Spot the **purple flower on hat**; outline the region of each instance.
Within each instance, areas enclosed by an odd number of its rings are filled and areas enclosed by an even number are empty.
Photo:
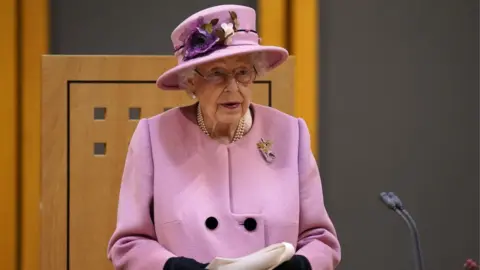
[[[216,37],[213,33],[209,33],[207,30],[197,27],[195,31],[190,35],[185,44],[184,61],[204,54],[209,52],[216,45],[217,45],[220,38]]]
[[[183,45],[175,49],[177,51],[182,49],[183,59],[185,61],[207,54],[230,44],[232,35],[236,32],[238,24],[237,16],[235,12],[229,11],[231,22],[228,22],[220,24],[218,19],[213,19],[206,24],[203,17],[200,17],[190,25],[186,29],[179,38],[184,41]]]
[[[188,27],[185,27],[185,29],[181,35],[180,35],[179,39],[183,41],[186,41],[189,37],[191,35],[195,32],[197,28],[201,27],[204,23],[204,17],[200,17],[195,21],[191,22]]]

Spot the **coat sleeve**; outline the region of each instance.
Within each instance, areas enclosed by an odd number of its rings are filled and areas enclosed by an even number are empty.
[[[310,135],[306,124],[303,119],[298,119],[299,125],[299,155],[298,160],[300,188],[300,209],[299,232],[299,237],[296,254],[305,256],[310,263],[313,270],[329,270],[334,269],[339,264],[341,256],[340,246],[335,229],[324,205],[322,185],[317,164],[310,147]]]
[[[166,261],[174,255],[159,244],[156,238],[155,230],[150,210],[153,199],[153,166],[152,153],[148,120],[141,118],[132,136],[126,157],[119,196],[116,228],[108,244],[108,259],[112,261],[115,269],[130,270],[141,270],[162,269]]]

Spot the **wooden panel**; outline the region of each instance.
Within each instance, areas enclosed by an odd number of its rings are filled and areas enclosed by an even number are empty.
[[[42,113],[41,138],[41,176],[42,180],[41,191],[41,201],[40,205],[41,213],[41,270],[47,270],[49,269],[54,270],[67,269],[67,257],[66,238],[67,230],[66,225],[67,215],[66,194],[67,188],[66,184],[67,172],[67,120],[66,109],[67,103],[65,85],[68,75],[66,67],[67,61],[49,61],[49,58],[44,59],[42,70],[42,105],[41,109]]]
[[[21,173],[22,177],[21,204],[22,217],[21,230],[21,270],[38,270],[40,258],[40,215],[39,211],[40,193],[40,125],[41,55],[46,53],[48,49],[48,0],[21,0],[22,16],[22,41],[21,52],[22,56],[21,73],[21,127],[22,132],[21,141]]]
[[[7,270],[14,270],[17,266],[17,201],[17,136],[17,86],[17,13],[15,0],[2,0],[0,3],[0,87],[1,91],[0,106],[0,121],[2,126],[0,136],[0,214],[2,219],[0,222],[0,230],[3,234],[0,238],[0,268]]]
[[[42,148],[42,270],[73,269],[112,269],[106,258],[106,244],[113,231],[115,223],[118,191],[128,141],[137,122],[129,119],[129,108],[141,108],[141,117],[151,116],[172,107],[189,104],[193,102],[183,91],[173,92],[165,92],[155,88],[154,82],[158,75],[173,65],[176,60],[172,57],[124,56],[45,56],[43,69]],[[264,78],[259,78],[254,86],[254,102],[272,106],[291,114],[293,113],[293,58]],[[106,144],[105,155],[94,155],[94,143]],[[94,120],[94,107],[102,108],[96,113],[101,116],[105,107],[105,120]]]

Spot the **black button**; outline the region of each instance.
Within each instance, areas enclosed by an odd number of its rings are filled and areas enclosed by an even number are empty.
[[[218,220],[214,217],[210,217],[206,219],[205,224],[208,229],[213,230],[217,228],[218,224]]]
[[[244,222],[244,226],[247,231],[254,231],[256,229],[257,225],[257,223],[255,219],[251,218],[247,218]]]

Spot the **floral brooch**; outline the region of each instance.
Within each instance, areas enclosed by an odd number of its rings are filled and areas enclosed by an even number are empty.
[[[182,52],[184,61],[201,56],[228,45],[232,43],[232,37],[238,29],[239,26],[236,12],[230,11],[230,20],[221,24],[217,18],[213,19],[209,22],[205,22],[203,17],[200,17],[185,30],[179,38],[184,41],[183,45],[175,48],[175,52]]]
[[[264,158],[268,163],[272,163],[273,161],[276,157],[271,148],[272,148],[272,141],[261,138],[259,142],[257,143],[257,147]]]

